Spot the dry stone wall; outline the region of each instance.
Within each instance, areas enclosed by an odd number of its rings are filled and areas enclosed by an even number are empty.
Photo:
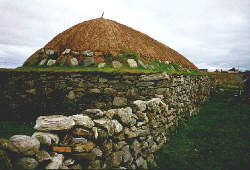
[[[19,135],[15,135],[8,139],[0,139],[0,158],[4,163],[6,168],[23,168],[30,169],[35,168],[58,169],[65,169],[86,168],[90,169],[111,168],[148,168],[150,164],[155,164],[154,159],[154,154],[169,138],[169,134],[174,131],[177,126],[185,123],[190,116],[197,114],[201,105],[209,96],[214,82],[206,76],[170,75],[163,73],[150,74],[90,73],[86,72],[82,73],[25,73],[23,74],[16,72],[2,73],[6,76],[1,81],[1,100],[8,99],[8,104],[17,109],[21,105],[30,106],[30,110],[25,110],[30,113],[34,112],[36,123],[34,127],[37,131],[31,136]],[[14,102],[22,94],[22,103]],[[11,115],[18,115],[17,111]],[[32,110],[34,106],[38,110]],[[46,107],[53,104],[53,107]],[[52,109],[58,109],[59,111],[55,111]]]

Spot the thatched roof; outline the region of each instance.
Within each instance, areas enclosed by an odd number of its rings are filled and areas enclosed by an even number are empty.
[[[143,57],[152,58],[156,58],[163,61],[167,61],[176,63],[180,64],[184,67],[187,67],[192,69],[196,69],[198,68],[187,59],[176,51],[146,35],[127,26],[111,20],[102,18],[98,18],[92,20],[86,21],[78,24],[70,28],[59,34],[48,43],[44,48],[47,49],[52,49],[59,55],[66,49],[70,49],[74,51],[84,51],[82,50],[100,51],[104,53],[118,54],[125,51],[134,52],[138,54]],[[35,52],[26,62],[32,59],[38,52]]]

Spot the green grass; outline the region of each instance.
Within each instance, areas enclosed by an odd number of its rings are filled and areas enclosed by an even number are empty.
[[[155,155],[157,160],[158,168],[172,169],[177,170],[186,170],[193,169],[210,170],[247,169],[247,165],[250,165],[250,109],[250,105],[241,101],[239,97],[235,97],[232,90],[227,89],[214,96],[209,102],[204,105],[197,116],[190,119],[188,127],[185,128],[178,131],[177,135],[171,138],[167,145],[166,145]]]
[[[0,138],[4,138],[9,139],[11,136],[16,135],[26,135],[30,136],[36,131],[33,128],[35,124],[35,122],[29,122],[11,121],[0,121]]]

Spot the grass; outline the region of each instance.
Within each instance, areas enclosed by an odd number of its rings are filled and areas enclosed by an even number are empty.
[[[155,155],[157,160],[158,168],[161,168],[177,170],[184,170],[195,169],[209,170],[248,169],[250,162],[250,149],[249,145],[250,139],[250,110],[249,103],[243,103],[238,96],[234,96],[236,91],[225,89],[215,96],[207,103],[203,107],[197,117],[194,117],[189,120],[189,125],[184,129],[179,130],[176,136],[172,137],[167,145],[166,145]]]

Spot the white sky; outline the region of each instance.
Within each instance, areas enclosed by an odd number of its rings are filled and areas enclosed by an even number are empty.
[[[0,0],[0,67],[13,68],[22,65],[25,60],[37,50],[41,48],[55,36],[66,29],[74,25],[84,21],[100,17],[103,11],[105,12],[104,18],[110,19],[126,25],[144,33],[174,49],[183,55],[200,68],[207,68],[211,71],[217,69],[227,69],[239,66],[241,70],[250,70],[250,0]]]

